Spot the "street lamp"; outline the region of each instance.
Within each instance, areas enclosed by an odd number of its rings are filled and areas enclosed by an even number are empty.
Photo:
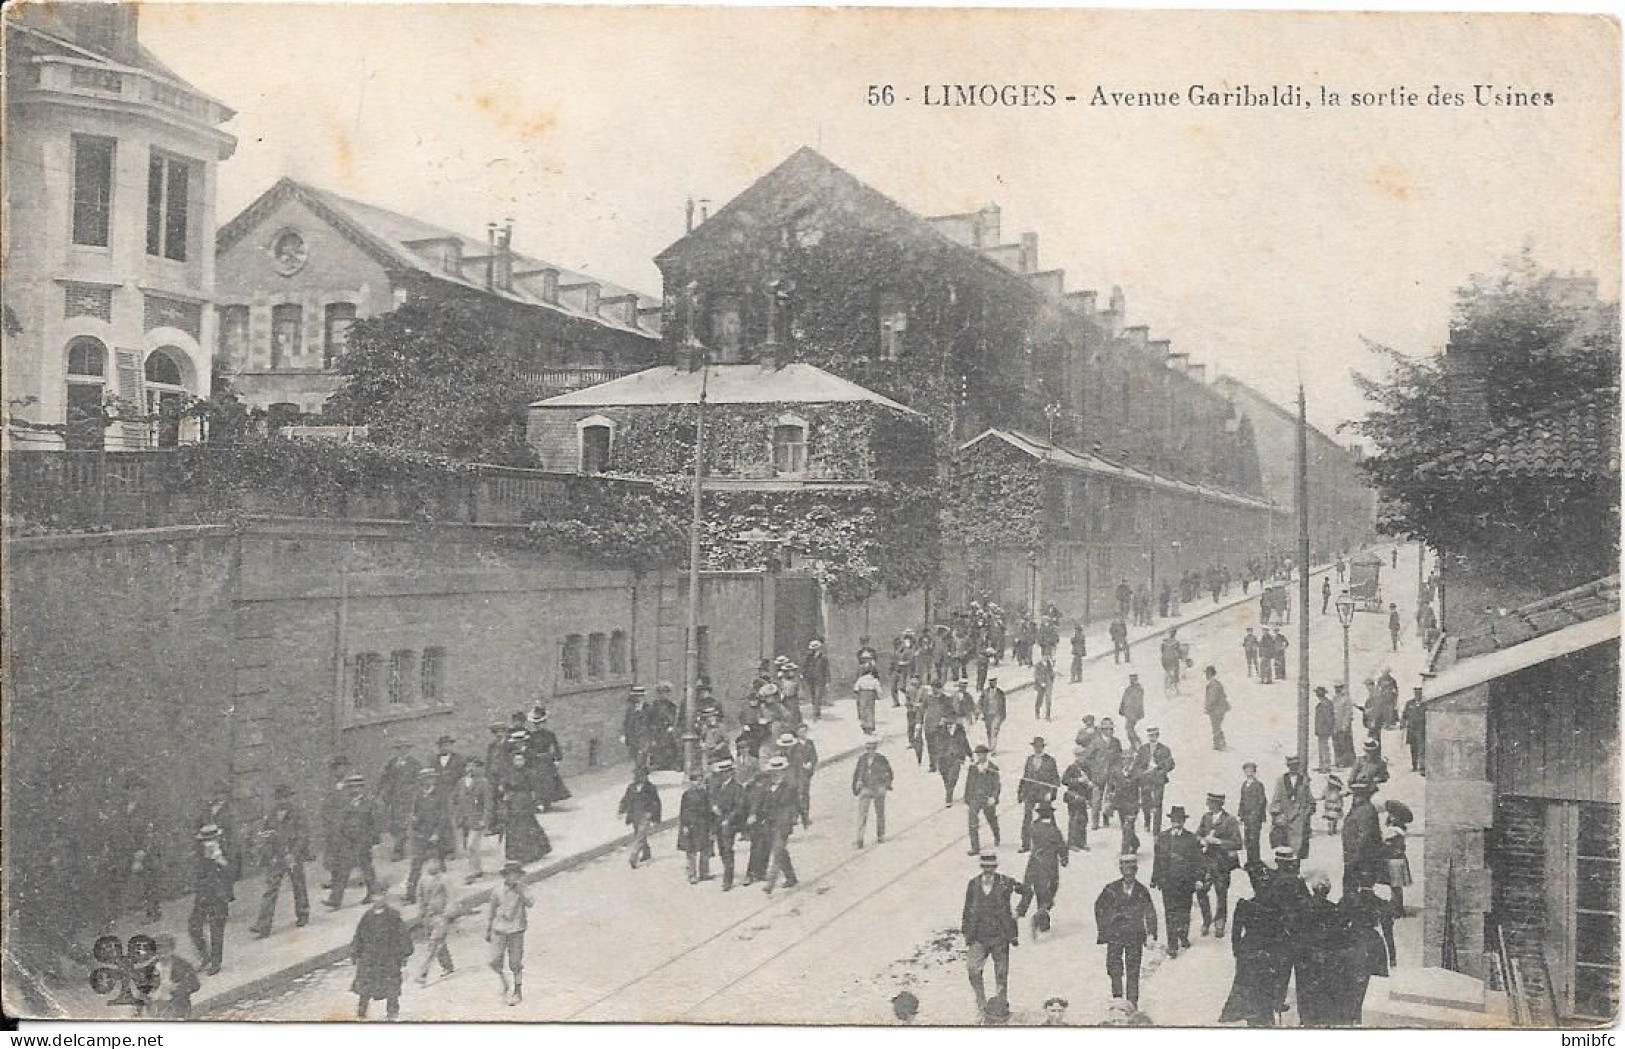
[[[1348,590],[1344,588],[1334,602],[1338,619],[1343,632],[1343,660],[1342,677],[1345,694],[1350,694],[1349,643],[1349,632],[1355,612],[1355,602]]]

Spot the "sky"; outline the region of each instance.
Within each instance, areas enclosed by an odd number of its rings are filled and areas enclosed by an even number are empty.
[[[655,295],[662,290],[652,257],[683,234],[685,198],[709,198],[713,211],[805,144],[921,215],[999,204],[1006,241],[1036,231],[1042,269],[1065,269],[1067,290],[1124,288],[1128,317],[1191,358],[1290,404],[1301,375],[1313,423],[1329,429],[1365,411],[1349,372],[1376,366],[1364,339],[1422,355],[1443,349],[1455,288],[1528,245],[1547,268],[1595,273],[1608,299],[1618,299],[1619,80],[1617,26],[1598,17],[965,10],[744,9],[145,3],[140,17],[143,43],[196,86],[236,109],[237,153],[218,170],[218,215],[225,222],[283,174],[478,236],[489,220],[515,219],[515,249]],[[923,106],[924,86],[948,83],[1048,85],[1079,100],[1044,108]],[[1192,107],[1187,94],[1196,83],[1210,89],[1300,84],[1312,107]],[[1473,84],[1553,93],[1549,108],[1476,106]],[[1097,86],[1107,92],[1172,91],[1179,107],[1089,106]],[[1417,105],[1352,106],[1354,94],[1415,90]],[[1466,94],[1465,105],[1427,106],[1433,87]],[[895,105],[867,105],[868,86],[893,84]],[[1344,97],[1342,107],[1320,105],[1322,86]]]

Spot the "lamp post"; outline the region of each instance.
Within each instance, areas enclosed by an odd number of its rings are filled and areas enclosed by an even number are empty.
[[[1345,694],[1349,694],[1350,679],[1349,634],[1355,610],[1355,603],[1348,590],[1344,588],[1334,602],[1343,637],[1343,654],[1342,677]]]

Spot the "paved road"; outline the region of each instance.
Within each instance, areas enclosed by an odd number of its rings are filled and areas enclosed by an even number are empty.
[[[528,942],[526,998],[518,1008],[501,1006],[496,978],[486,968],[481,919],[465,919],[450,941],[459,971],[405,993],[405,1018],[471,1020],[882,1022],[894,991],[907,985],[923,1000],[922,1022],[975,1023],[957,935],[959,901],[976,862],[968,856],[963,805],[945,809],[939,778],[913,766],[912,753],[894,743],[886,748],[898,773],[887,843],[855,849],[849,761],[821,771],[814,785],[814,825],[792,839],[801,885],[770,897],[754,886],[723,894],[716,882],[689,887],[672,833],[655,840],[656,862],[633,872],[621,856],[608,857],[531,887],[537,903]],[[1214,662],[1231,695],[1228,752],[1212,752],[1195,680],[1181,696],[1163,697],[1153,643],[1137,649],[1132,668],[1095,660],[1081,684],[1060,686],[1051,723],[1034,722],[1029,692],[1015,695],[997,759],[1005,773],[1003,869],[1019,877],[1026,858],[1017,854],[1020,820],[1014,781],[1035,731],[1048,737],[1062,767],[1070,760],[1070,740],[1082,713],[1116,716],[1117,700],[1131,668],[1147,682],[1148,725],[1159,724],[1179,763],[1165,801],[1199,813],[1206,790],[1222,789],[1234,798],[1243,760],[1256,760],[1269,783],[1295,743],[1296,679],[1266,687],[1246,680],[1239,641],[1244,627],[1256,622],[1256,604],[1245,604],[1182,629],[1198,667]],[[1116,873],[1117,829],[1091,837],[1092,850],[1075,853],[1064,876],[1053,930],[1034,945],[1026,934],[1013,960],[1012,1000],[1017,1022],[1036,1018],[1046,995],[1065,994],[1073,1003],[1070,1019],[1085,1023],[1102,1019],[1109,994],[1092,918],[1092,899]],[[1228,990],[1232,969],[1227,945],[1209,939],[1171,963],[1155,955],[1141,1004],[1158,1024],[1212,1024]],[[343,964],[232,1011],[243,1018],[307,1019],[344,1014],[353,1007],[350,967]],[[1390,657],[1384,616],[1361,614],[1352,632],[1354,683],[1390,664],[1407,691],[1421,666],[1421,647],[1410,638]],[[1314,682],[1330,684],[1341,676],[1341,637],[1335,617],[1312,612]],[[1419,804],[1422,792],[1393,734],[1387,748],[1397,773],[1389,795]],[[1307,866],[1339,871],[1338,842],[1318,837]],[[1402,579],[1394,590],[1406,614],[1413,598]],[[1142,879],[1150,876],[1150,841],[1142,846]],[[1420,875],[1420,841],[1414,841],[1413,866]]]

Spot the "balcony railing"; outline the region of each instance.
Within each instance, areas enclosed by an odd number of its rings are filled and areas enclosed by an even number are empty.
[[[48,90],[117,98],[149,104],[183,114],[204,123],[220,123],[230,115],[224,106],[207,97],[162,80],[143,70],[131,68],[113,68],[88,60],[58,56],[41,56],[34,59],[30,67],[32,73],[25,80],[27,86]]]
[[[525,370],[520,376],[532,394],[538,397],[549,397],[600,384],[632,374],[639,369],[615,367],[556,367]]]

